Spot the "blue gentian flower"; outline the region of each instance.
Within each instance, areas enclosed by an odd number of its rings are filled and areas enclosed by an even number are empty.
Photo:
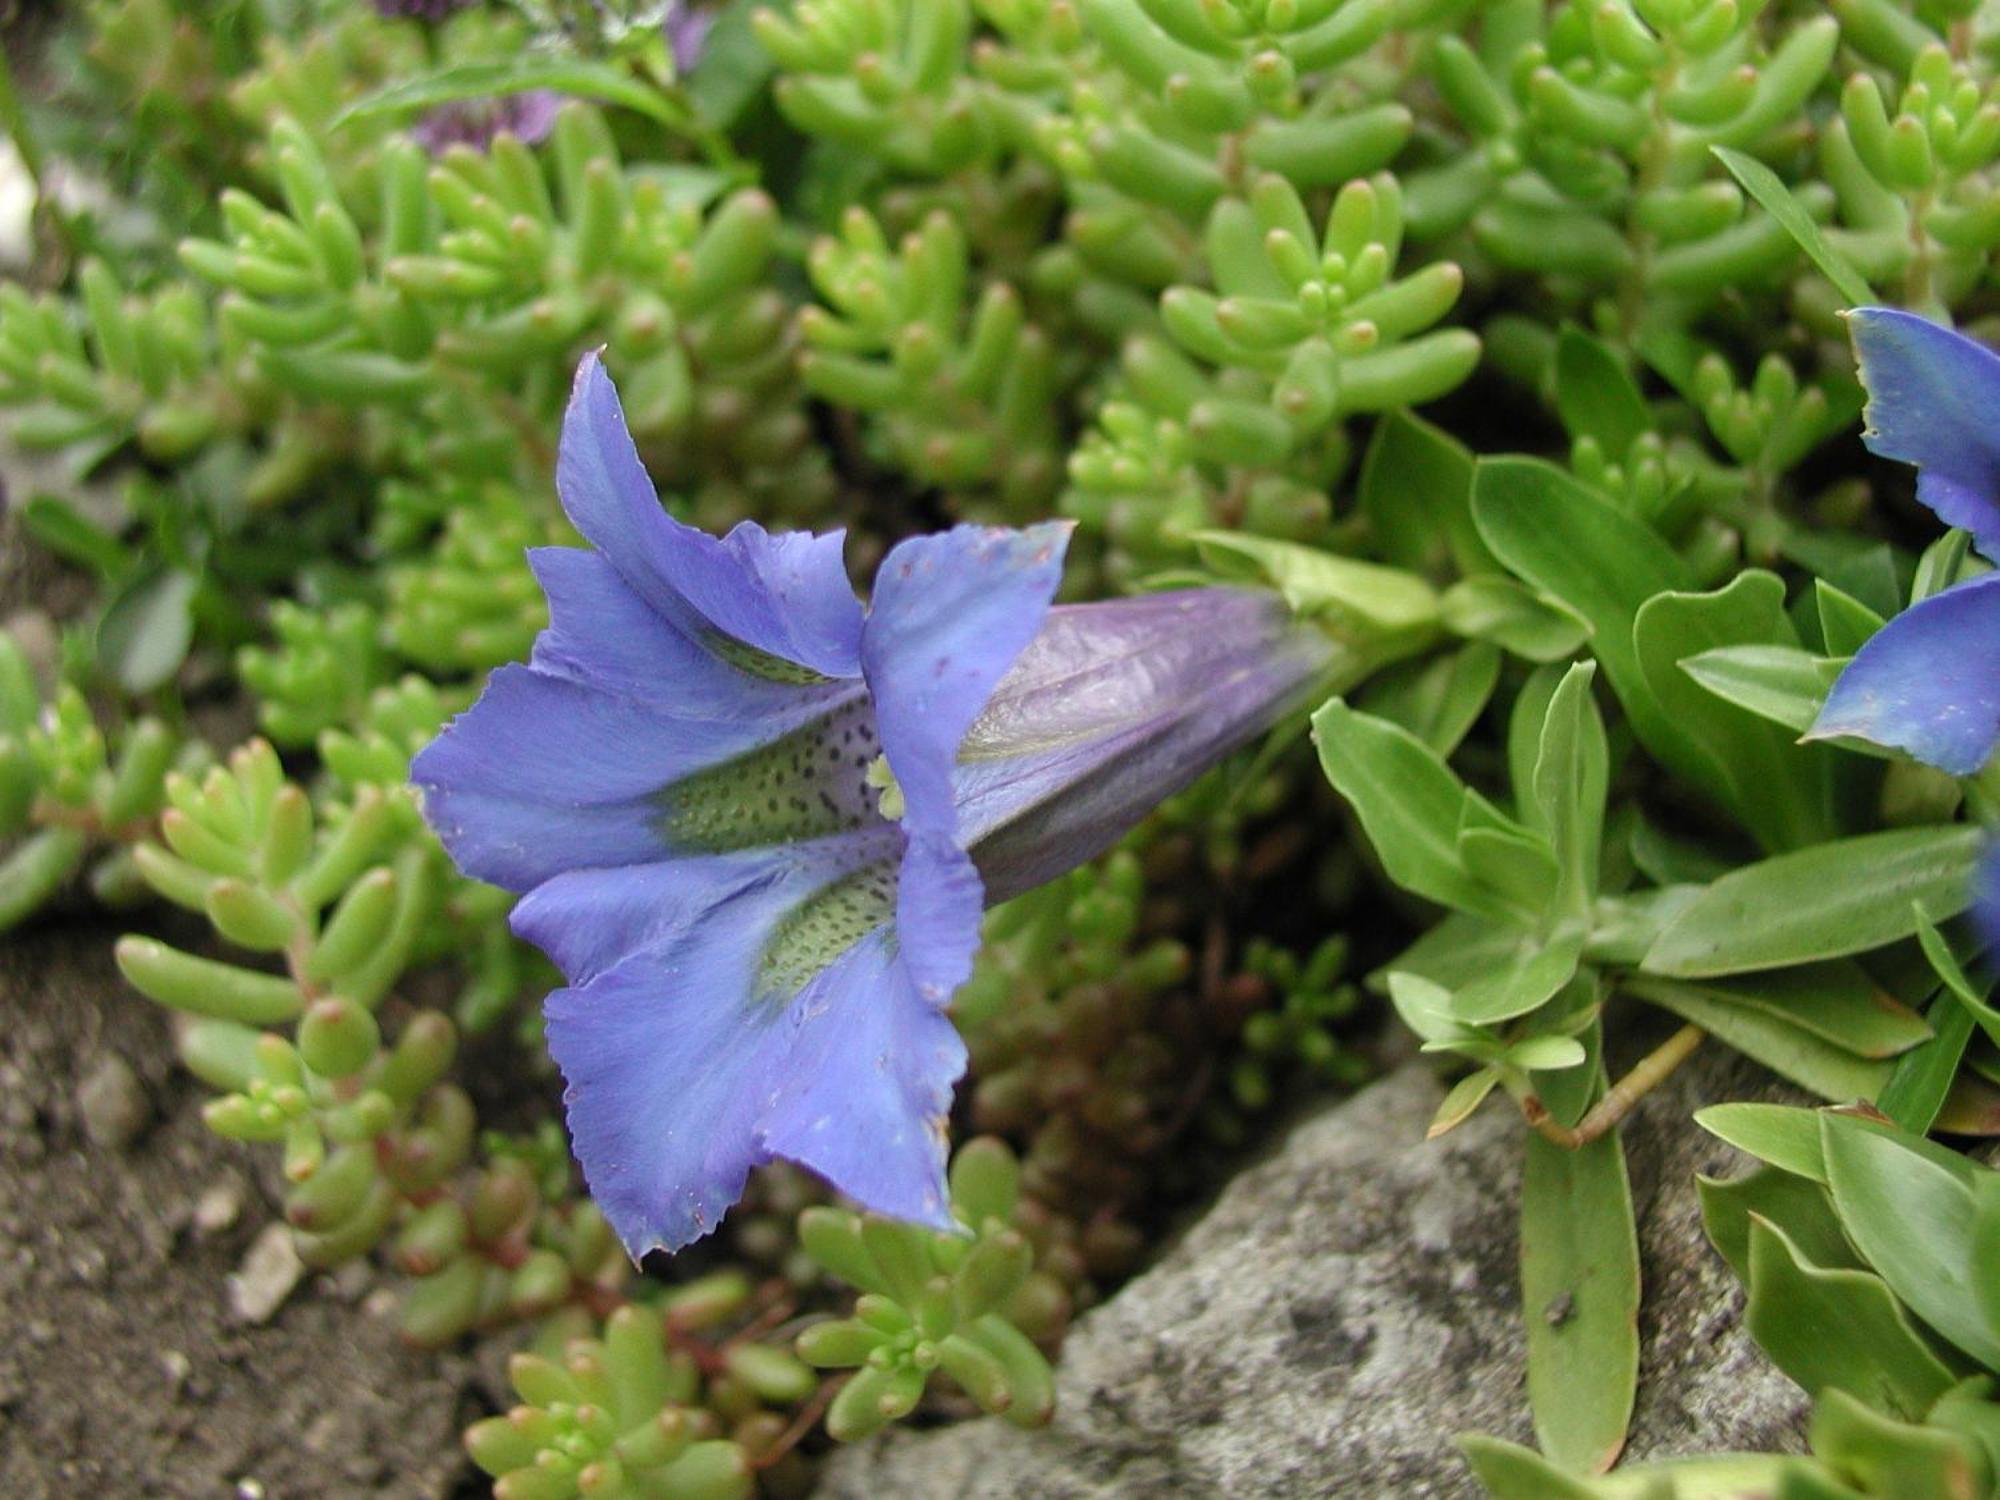
[[[1985,766],[2000,739],[2000,571],[1966,580],[1914,604],[1870,638],[1839,676],[1807,738],[1851,736],[1896,749],[1956,776],[1969,776]],[[1917,466],[1917,496],[1948,525],[1965,529],[1986,558],[2000,561],[2000,357],[1972,339],[1909,312],[1863,307],[1848,314],[1867,400],[1864,439],[1872,452]],[[1975,915],[1994,941],[2000,941],[2000,850],[1988,855],[1975,881]]]
[[[594,1196],[632,1253],[680,1246],[714,1228],[754,1166],[779,1157],[803,1164],[870,1209],[938,1227],[950,1224],[943,1174],[947,1110],[967,1054],[944,1008],[973,965],[983,909],[1097,855],[1170,792],[1304,702],[1334,648],[1261,591],[1209,589],[1053,608],[1068,528],[1054,523],[1017,531],[965,526],[899,543],[883,560],[866,610],[845,577],[841,535],[772,534],[747,521],[719,540],[669,517],[640,464],[611,383],[593,356],[581,367],[561,439],[557,487],[588,548],[532,552],[552,613],[527,665],[508,665],[413,764],[428,819],[465,872],[521,893],[513,927],[548,952],[570,982],[546,1002],[548,1046],[565,1075],[572,1142]]]
[[[1971,339],[1908,312],[1864,307],[1848,315],[1867,397],[1865,440],[1873,452],[1918,466],[1918,497],[1949,525],[1966,529],[1985,556],[2000,560],[2000,358]],[[1838,679],[1811,733],[1812,737],[1855,736],[1902,751],[1960,777],[1980,770],[2000,738],[2000,573],[1988,573],[1914,604],[1870,639]]]

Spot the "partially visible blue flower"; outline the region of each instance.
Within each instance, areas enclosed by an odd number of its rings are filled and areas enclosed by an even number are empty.
[[[1872,636],[1841,673],[1807,738],[1851,736],[1903,750],[1919,760],[1960,777],[1974,774],[1987,763],[2000,739],[2000,571],[1963,581],[1913,605]],[[1864,307],[1848,314],[1867,398],[1864,438],[1871,451],[1918,467],[1917,496],[1948,524],[1968,530],[1986,558],[2000,560],[2000,357],[1972,339],[1905,311]],[[1991,946],[2000,947],[2000,843],[1989,849],[1974,877],[1972,916]]]
[[[686,0],[672,0],[662,20],[662,31],[668,45],[677,77],[684,78],[692,71],[700,59],[717,14],[713,9],[691,4]]]
[[[944,1009],[971,969],[983,908],[1098,854],[1164,797],[1302,702],[1333,649],[1315,629],[1294,625],[1276,597],[1231,588],[1052,609],[1068,530],[960,528],[899,543],[882,562],[865,611],[845,577],[841,535],[770,534],[749,521],[719,540],[669,518],[639,462],[610,382],[593,356],[581,367],[562,437],[557,480],[565,508],[592,549],[542,549],[530,555],[552,609],[529,663],[499,669],[481,699],[416,759],[427,817],[466,872],[522,893],[513,926],[552,955],[570,983],[547,1000],[548,1043],[566,1078],[571,1137],[594,1196],[631,1251],[680,1246],[714,1228],[754,1166],[779,1156],[806,1165],[870,1209],[946,1226],[945,1120],[966,1053]]]
[[[1808,737],[1853,736],[1898,749],[1954,775],[1970,775],[1983,767],[2000,739],[2000,574],[1988,573],[1924,599],[1896,617],[1866,643],[1838,679]],[[1968,530],[1985,556],[2000,559],[2000,358],[1975,341],[1908,312],[1864,307],[1848,315],[1868,400],[1864,438],[1873,452],[1918,466],[1918,496],[1948,524]]]
[[[551,90],[534,89],[485,99],[452,101],[435,106],[420,117],[410,128],[411,136],[431,155],[441,155],[454,145],[464,145],[485,151],[500,134],[510,134],[526,144],[537,144],[551,135],[564,96]]]

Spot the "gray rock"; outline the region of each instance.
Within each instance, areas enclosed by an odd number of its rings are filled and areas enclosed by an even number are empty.
[[[238,1270],[229,1276],[227,1285],[231,1314],[239,1322],[253,1325],[267,1323],[300,1282],[306,1271],[296,1251],[291,1229],[281,1222],[266,1225],[249,1247]]]
[[[205,1238],[219,1234],[234,1226],[241,1216],[244,1200],[244,1185],[240,1176],[233,1171],[227,1171],[203,1190],[192,1208],[191,1223],[197,1236]]]
[[[106,1053],[88,1071],[77,1086],[75,1099],[85,1132],[96,1145],[108,1150],[123,1151],[135,1142],[152,1118],[152,1105],[136,1072],[116,1053]]]
[[[1440,1142],[1422,1140],[1442,1091],[1422,1064],[1408,1064],[1372,1087],[1300,1124],[1271,1158],[1241,1174],[1163,1260],[1077,1324],[1060,1356],[1058,1414],[1052,1427],[1031,1434],[990,1419],[930,1432],[897,1432],[838,1455],[826,1471],[822,1500],[1131,1500],[1229,1495],[1233,1500],[1450,1499],[1480,1495],[1450,1439],[1472,1430],[1530,1443],[1515,1260],[1521,1121],[1500,1099]],[[1688,1122],[1692,1110],[1721,1098],[1786,1097],[1768,1077],[1712,1043],[1636,1111],[1625,1132],[1646,1268],[1641,1391],[1627,1455],[1648,1458],[1716,1448],[1799,1448],[1804,1395],[1764,1360],[1741,1327],[1741,1291],[1701,1234],[1693,1175],[1737,1170],[1744,1160]]]

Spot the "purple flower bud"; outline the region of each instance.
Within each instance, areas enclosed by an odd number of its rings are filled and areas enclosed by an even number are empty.
[[[445,19],[455,12],[473,4],[477,0],[371,0],[378,13],[387,18],[412,18],[435,24]]]
[[[676,75],[683,78],[694,69],[701,57],[716,14],[713,10],[687,3],[683,0],[672,0],[662,21],[662,29],[672,57]]]
[[[485,151],[500,134],[510,134],[526,144],[537,144],[551,134],[564,97],[550,90],[531,90],[479,100],[452,101],[430,109],[411,126],[410,134],[429,154],[440,155],[457,144]]]
[[[552,610],[529,664],[500,668],[479,700],[415,760],[427,818],[466,872],[523,893],[513,926],[548,952],[570,981],[547,1000],[548,1043],[566,1078],[570,1132],[594,1196],[631,1251],[680,1246],[715,1227],[755,1165],[780,1157],[806,1165],[870,1209],[939,1227],[950,1224],[943,1173],[946,1116],[966,1052],[944,1009],[971,971],[983,908],[1098,854],[1169,794],[1304,701],[1335,648],[1264,593],[1222,588],[1052,609],[1068,528],[962,528],[900,542],[883,561],[865,611],[845,577],[841,535],[770,534],[748,521],[720,540],[669,518],[639,462],[610,382],[593,356],[582,365],[564,429],[557,478],[567,512],[592,549],[543,549],[531,555]]]

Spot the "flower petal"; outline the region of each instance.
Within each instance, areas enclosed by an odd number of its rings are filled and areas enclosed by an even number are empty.
[[[758,1137],[758,1111],[787,1078],[791,1031],[782,1008],[749,1003],[762,948],[783,907],[776,887],[739,890],[694,916],[681,936],[635,953],[576,987],[554,991],[545,1004],[547,1043],[567,1082],[565,1097],[572,1144],[594,1199],[634,1258],[653,1248],[676,1249],[710,1232],[740,1195],[748,1172],[771,1156]]]
[[[2000,357],[1976,341],[1911,313],[1885,308],[1861,308],[1849,314],[1851,332],[1868,398],[1864,438],[1872,452],[1919,466],[1918,497],[1947,524],[1969,530],[1986,556],[2000,558]]]
[[[1989,965],[1996,950],[2000,950],[2000,840],[1991,843],[1976,868],[1973,879],[1973,899],[1971,917],[1987,948]]]
[[[539,672],[570,679],[628,697],[672,704],[693,716],[728,718],[756,714],[807,692],[833,693],[834,686],[813,689],[774,681],[743,671],[684,633],[631,588],[602,555],[584,548],[531,548],[528,560],[550,604],[550,624],[536,639],[530,664]]]
[[[874,700],[883,749],[904,795],[907,827],[952,835],[957,827],[950,780],[959,744],[1012,664],[1041,628],[1060,578],[1069,525],[1049,523],[1018,531],[970,526],[903,541],[891,550],[880,567],[862,641],[863,670]]]
[[[580,533],[596,547],[634,590],[689,637],[699,640],[717,633],[780,661],[829,677],[852,677],[858,673],[862,612],[846,574],[842,557],[844,533],[770,535],[747,521],[721,540],[677,521],[665,511],[637,453],[612,383],[594,352],[582,360],[564,422],[556,478],[564,507]]]
[[[668,852],[659,797],[665,788],[689,774],[771,742],[820,707],[809,700],[788,716],[773,714],[736,721],[690,717],[511,663],[494,672],[480,701],[449,724],[412,762],[412,780],[424,790],[425,815],[463,871],[519,892],[572,868],[653,862]]]
[[[673,941],[707,911],[742,893],[765,892],[796,907],[813,891],[868,865],[893,869],[901,840],[892,827],[881,831],[848,839],[827,839],[776,850],[755,849],[710,856],[687,856],[645,865],[565,871],[536,887],[515,904],[509,920],[516,935],[539,946],[574,984],[581,984],[634,952]]]
[[[970,976],[980,940],[985,891],[972,859],[951,839],[939,833],[919,830],[911,832],[901,863],[896,906],[896,931],[904,962],[917,992],[932,1006],[943,1007]]]
[[[785,1069],[787,1080],[759,1132],[765,1150],[809,1168],[865,1207],[887,1215],[940,1228],[952,1227],[945,1180],[946,1122],[954,1086],[964,1070],[967,1053],[955,1027],[918,989],[888,933],[879,931],[851,947],[803,993],[793,1011],[798,1030]]]
[[[1983,766],[2000,738],[2000,572],[1964,582],[1917,604],[1891,620],[1866,643],[1838,678],[1807,738],[1818,739],[1847,735],[1898,748],[1953,775],[1971,775]]]

